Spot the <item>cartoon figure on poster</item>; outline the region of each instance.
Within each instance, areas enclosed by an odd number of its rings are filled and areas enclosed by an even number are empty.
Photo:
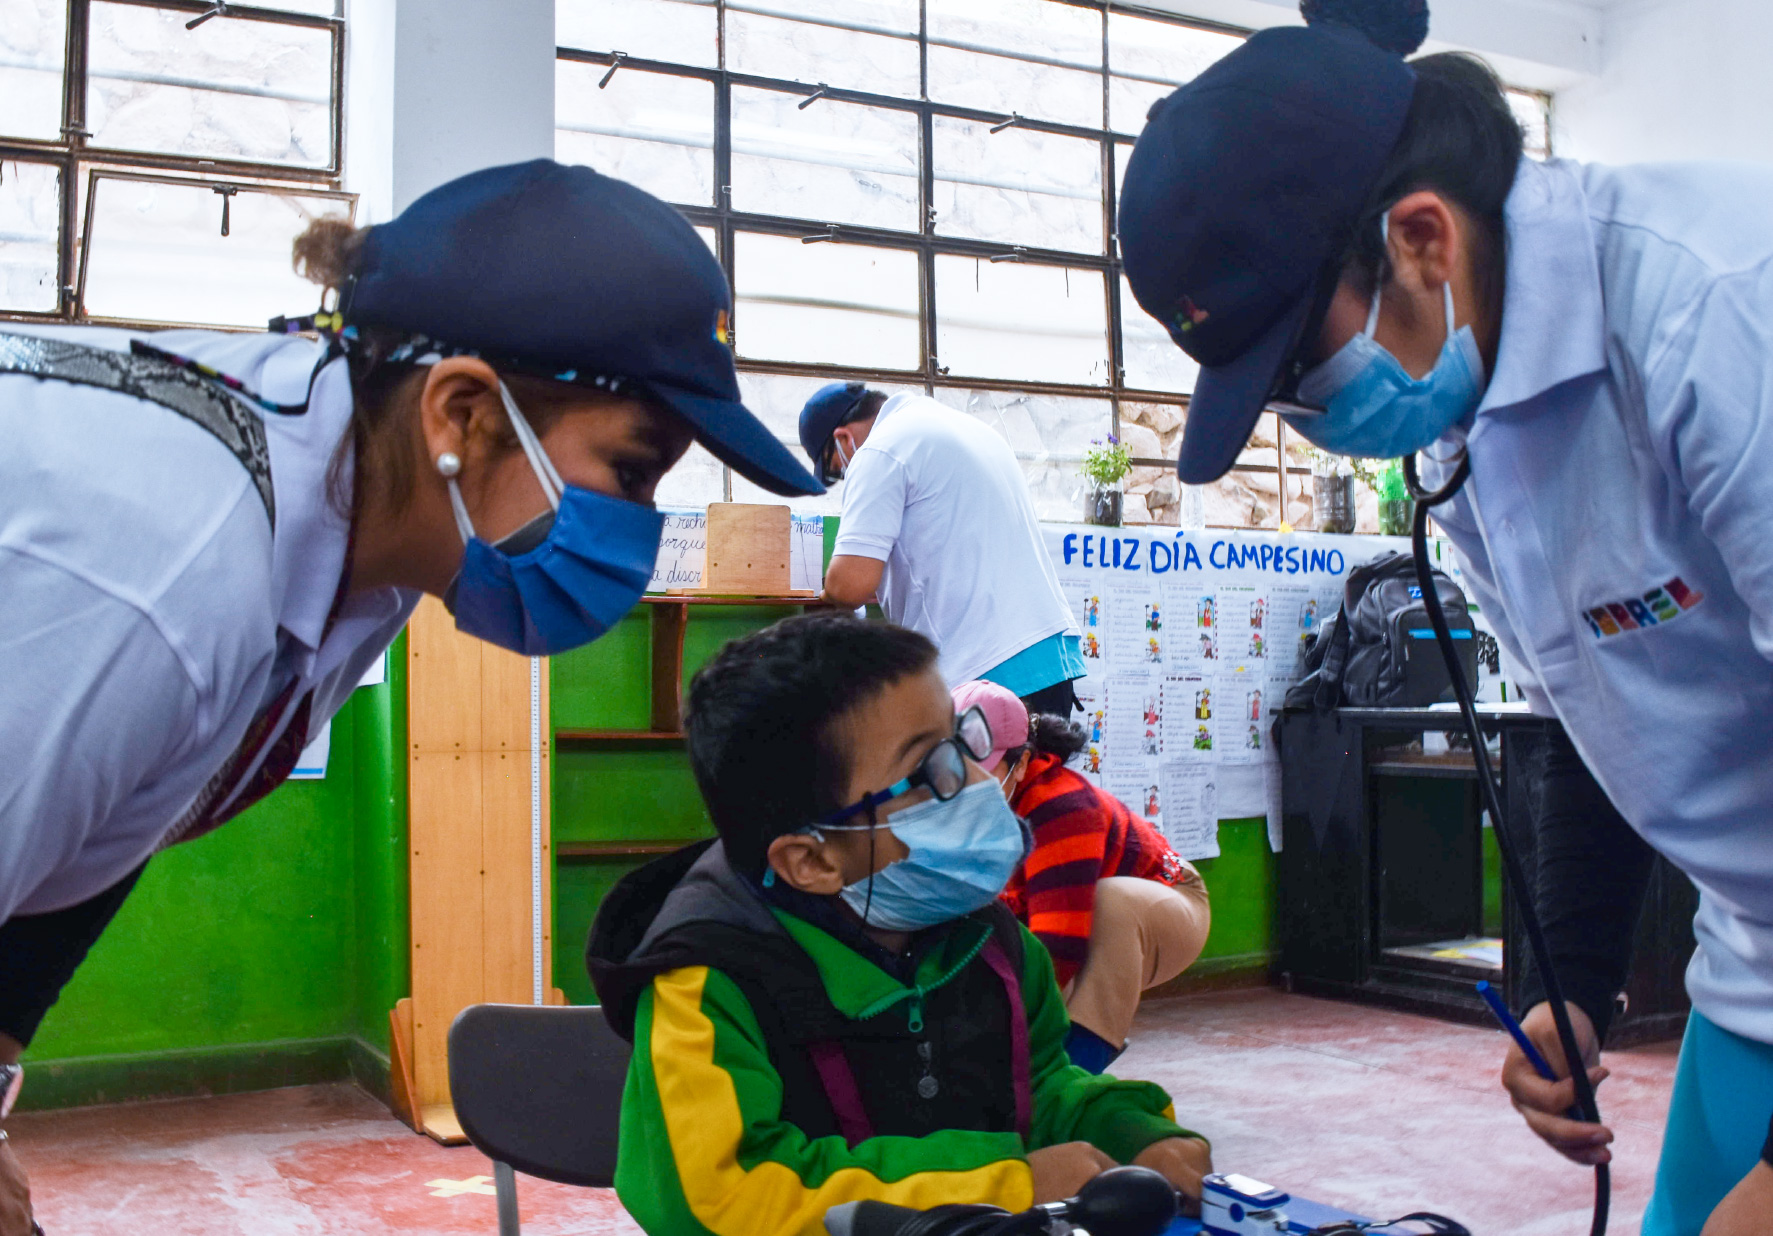
[[[1087,748],[1085,759],[1085,770],[1092,775],[1100,775],[1102,770],[1102,760],[1100,746],[1092,745]]]
[[[1203,630],[1209,629],[1216,626],[1216,605],[1215,598],[1211,595],[1202,595],[1197,602],[1197,626]]]
[[[1201,656],[1203,660],[1216,660],[1217,641],[1215,630],[1203,630],[1199,636],[1201,647]]]
[[[1251,724],[1248,729],[1247,750],[1261,750],[1263,745],[1260,724]]]
[[[1143,719],[1146,726],[1157,726],[1161,720],[1161,714],[1158,695],[1145,696]]]
[[[1300,629],[1302,634],[1309,634],[1317,628],[1318,603],[1316,598],[1307,598],[1301,608]]]
[[[1147,603],[1145,607],[1145,630],[1152,632],[1161,631],[1162,627],[1161,608],[1157,605]]]
[[[1083,655],[1086,659],[1102,659],[1102,650],[1100,641],[1094,632],[1085,632],[1081,644]]]
[[[1210,720],[1212,716],[1212,690],[1209,686],[1196,690],[1195,705],[1195,716],[1197,720]]]
[[[1103,740],[1103,734],[1105,714],[1104,709],[1097,709],[1091,714],[1089,742],[1100,744]]]
[[[1252,722],[1259,722],[1262,718],[1262,693],[1260,689],[1248,691],[1247,699],[1248,705],[1248,719]]]
[[[1094,595],[1086,597],[1084,609],[1084,626],[1088,628],[1095,628],[1100,626],[1101,597]]]
[[[1193,744],[1193,749],[1197,751],[1211,751],[1213,747],[1212,733],[1210,727],[1204,723],[1197,727],[1197,731]]]
[[[1155,756],[1159,754],[1159,741],[1157,729],[1148,727],[1145,731],[1143,745],[1144,755]]]
[[[1147,819],[1157,819],[1160,814],[1160,801],[1159,790],[1156,785],[1148,786],[1145,798],[1145,804],[1143,813]]]
[[[1250,626],[1254,629],[1260,630],[1264,627],[1267,605],[1267,597],[1258,597],[1251,603],[1250,612]]]
[[[1162,664],[1162,652],[1159,638],[1154,635],[1147,639],[1146,660],[1151,663]]]
[[[1259,631],[1253,631],[1250,636],[1249,651],[1249,656],[1256,659],[1261,659],[1265,657],[1265,646],[1263,633]]]

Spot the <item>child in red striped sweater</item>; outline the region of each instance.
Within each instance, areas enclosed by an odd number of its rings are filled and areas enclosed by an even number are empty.
[[[954,691],[957,712],[982,707],[993,732],[993,751],[983,765],[997,777],[1013,807],[1033,831],[1034,847],[1001,897],[1051,953],[1072,1024],[1067,1049],[1074,1063],[1099,1073],[1122,1051],[1142,992],[1181,973],[1201,954],[1210,925],[1209,896],[1198,872],[1142,817],[1066,765],[1086,745],[1083,730],[1065,719],[1038,714],[1031,718],[1022,702],[1006,688],[984,680],[965,683]]]

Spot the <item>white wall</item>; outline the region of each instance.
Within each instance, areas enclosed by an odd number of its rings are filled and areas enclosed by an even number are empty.
[[[554,79],[555,25],[553,0],[347,0],[346,187],[364,195],[359,222],[381,222],[436,185],[482,167],[552,156],[554,145]]]
[[[1765,0],[1639,0],[1613,8],[1603,16],[1600,75],[1557,94],[1554,109],[1554,150],[1573,157],[1606,162],[1721,158],[1773,162],[1773,75],[1766,61],[1773,48],[1773,4]]]

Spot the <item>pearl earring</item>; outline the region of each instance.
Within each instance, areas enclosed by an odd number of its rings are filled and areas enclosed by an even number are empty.
[[[460,474],[461,462],[458,456],[451,452],[444,452],[437,456],[435,463],[438,472],[445,478],[453,478]]]

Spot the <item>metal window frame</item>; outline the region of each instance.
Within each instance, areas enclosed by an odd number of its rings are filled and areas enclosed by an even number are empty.
[[[99,174],[182,172],[203,184],[349,198],[355,203],[357,194],[343,194],[345,21],[336,2],[332,17],[231,3],[221,6],[206,0],[111,0],[107,3],[197,15],[219,9],[216,16],[330,31],[330,161],[323,167],[301,167],[245,160],[214,159],[107,148],[91,144],[85,120],[89,79],[88,40],[93,0],[67,0],[62,91],[62,140],[52,141],[0,137],[0,161],[56,165],[59,172],[58,301],[54,311],[0,311],[0,321],[82,323],[93,321],[82,312],[86,239],[91,216],[90,199],[83,213],[80,201],[81,173],[87,173],[87,192]],[[169,323],[155,322],[130,324],[162,327]]]

